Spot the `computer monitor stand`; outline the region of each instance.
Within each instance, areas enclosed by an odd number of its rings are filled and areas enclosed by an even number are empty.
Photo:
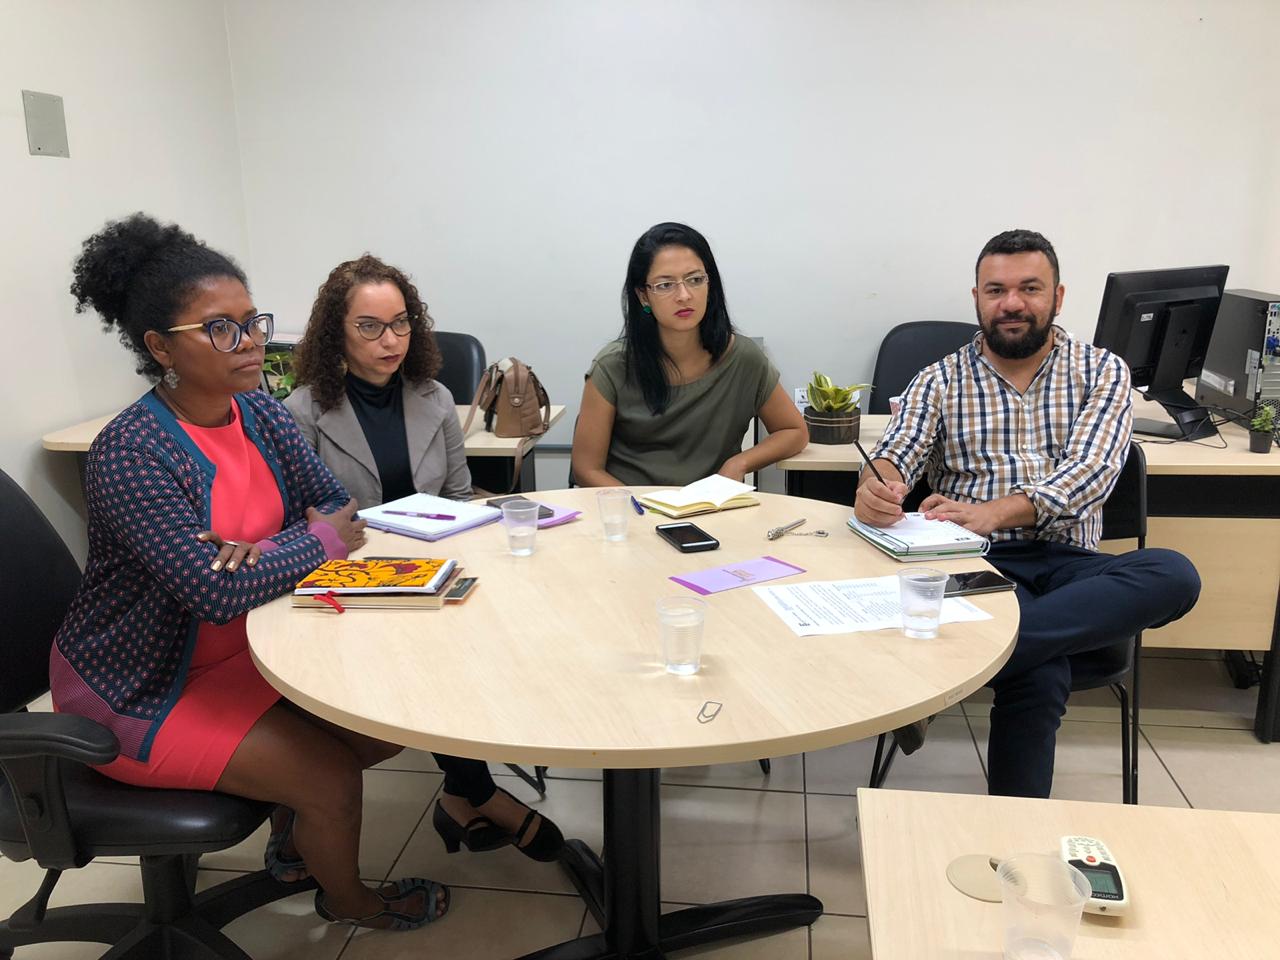
[[[1183,389],[1172,389],[1161,391],[1146,391],[1142,394],[1148,400],[1158,402],[1173,419],[1173,423],[1140,418],[1134,420],[1132,429],[1135,433],[1177,440],[1195,440],[1213,438],[1219,435],[1211,420],[1209,411],[1195,402]]]

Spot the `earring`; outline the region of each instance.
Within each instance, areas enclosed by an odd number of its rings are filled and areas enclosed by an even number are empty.
[[[180,379],[179,375],[174,367],[168,367],[162,378],[164,383],[168,389],[173,390],[179,385]]]
[[[648,304],[643,304],[642,309],[645,314],[651,314],[652,312],[651,306]]]

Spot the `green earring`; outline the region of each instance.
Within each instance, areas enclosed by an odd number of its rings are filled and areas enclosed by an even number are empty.
[[[651,306],[647,304],[643,304],[642,307],[643,312],[647,314],[651,314],[652,312]]]

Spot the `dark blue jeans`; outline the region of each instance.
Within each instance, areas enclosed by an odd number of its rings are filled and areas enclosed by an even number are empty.
[[[1059,543],[1030,540],[994,542],[986,559],[1015,583],[1021,618],[1018,640],[1010,659],[988,685],[994,690],[988,747],[989,794],[1048,798],[1052,786],[1056,733],[1067,704],[1071,683],[1070,655],[1111,646],[1148,628],[1161,626],[1185,615],[1199,598],[1200,579],[1193,565],[1181,554],[1157,547],[1114,556]]]

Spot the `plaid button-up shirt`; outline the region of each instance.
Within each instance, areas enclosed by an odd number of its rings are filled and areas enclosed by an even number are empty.
[[[967,346],[921,371],[906,388],[899,413],[891,417],[883,439],[871,456],[892,462],[910,487],[926,472],[933,490],[957,501],[981,503],[1020,492],[1029,498],[1036,512],[1035,528],[996,530],[992,540],[1044,539],[1095,549],[1101,535],[1101,507],[1112,489],[1127,456],[1132,424],[1129,370],[1119,356],[1071,337],[1057,325],[1053,326],[1054,344],[1024,394],[1012,387],[981,354],[981,333]]]

